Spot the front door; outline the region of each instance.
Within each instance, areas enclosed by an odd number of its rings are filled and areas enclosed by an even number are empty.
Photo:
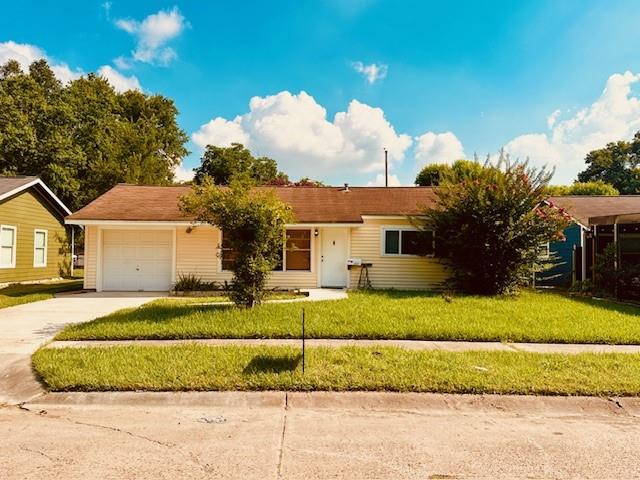
[[[348,233],[346,228],[323,228],[321,235],[321,287],[328,287],[343,288],[347,286],[347,276],[348,272],[347,268],[348,248]]]

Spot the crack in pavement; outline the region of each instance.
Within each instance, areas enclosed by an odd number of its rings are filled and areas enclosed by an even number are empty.
[[[56,461],[57,459],[39,450],[31,449],[23,445],[19,445],[20,450],[33,453],[38,454],[46,458],[50,461]]]
[[[278,479],[282,478],[282,468],[284,449],[284,443],[286,430],[287,420],[287,412],[289,408],[288,401],[288,394],[289,393],[285,392],[285,404],[283,410],[283,425],[280,439],[278,461],[276,475]]]

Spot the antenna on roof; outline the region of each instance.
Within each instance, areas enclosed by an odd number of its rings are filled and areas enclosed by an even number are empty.
[[[385,167],[385,187],[388,187],[388,151],[386,147],[384,147]]]

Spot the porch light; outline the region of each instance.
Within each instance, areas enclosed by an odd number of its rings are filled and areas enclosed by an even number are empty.
[[[314,231],[314,237],[318,237],[319,233],[318,228],[315,228]]]

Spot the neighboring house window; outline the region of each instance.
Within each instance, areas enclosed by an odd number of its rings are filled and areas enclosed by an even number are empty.
[[[279,260],[273,271],[307,271],[311,270],[311,230],[286,230],[285,244],[279,256]],[[237,252],[230,247],[228,240],[224,241],[226,236],[222,235],[221,262],[222,271],[228,271],[233,269],[233,263],[237,257]]]
[[[46,267],[47,263],[47,240],[48,235],[46,230],[39,230],[35,229],[34,232],[34,267]]]
[[[16,237],[17,231],[16,227],[3,225],[0,228],[0,268],[15,268],[16,264]]]
[[[538,258],[541,259],[549,259],[550,257],[550,243],[548,242],[543,242],[539,244],[538,251]]]
[[[307,271],[311,270],[311,230],[286,230],[285,269],[288,270]]]
[[[430,231],[419,232],[417,229],[403,228],[385,228],[383,231],[383,251],[385,255],[394,255],[417,256],[432,255],[434,252],[434,233]]]

